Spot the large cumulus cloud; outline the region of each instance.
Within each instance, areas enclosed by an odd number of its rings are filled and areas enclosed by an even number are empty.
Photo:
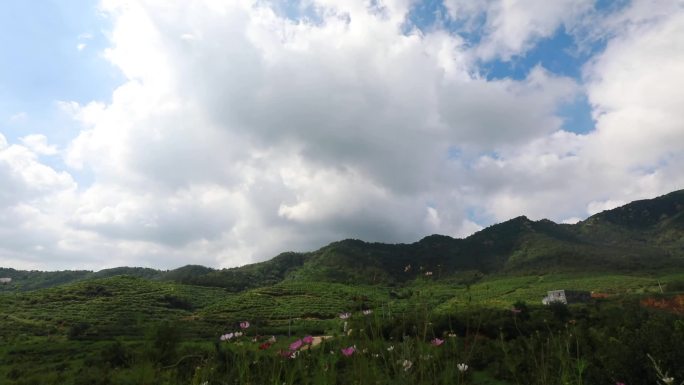
[[[446,3],[454,19],[475,20],[485,14],[482,43],[474,46],[452,31],[411,29],[407,19],[413,5],[410,1],[358,2],[323,0],[301,2],[297,18],[276,4],[262,1],[130,2],[106,0],[101,7],[112,19],[111,46],[104,54],[127,78],[107,102],[59,104],[80,123],[81,131],[66,148],[51,148],[44,137],[27,136],[23,146],[0,142],[0,178],[12,181],[2,193],[3,232],[25,244],[4,244],[0,262],[24,266],[49,266],[46,255],[62,267],[130,265],[173,267],[187,263],[228,266],[264,259],[284,250],[309,250],[339,238],[356,237],[371,241],[409,242],[431,233],[466,235],[484,225],[521,214],[571,221],[621,201],[658,194],[682,185],[676,170],[682,163],[682,113],[673,101],[681,97],[682,13],[678,7],[636,21],[633,3],[595,26],[594,38],[607,40],[607,46],[585,68],[584,82],[556,75],[537,65],[523,80],[486,80],[477,67],[484,60],[521,55],[538,40],[550,36],[561,25],[570,30],[593,11],[592,3],[559,2],[544,8],[544,19],[524,4],[493,1],[472,9],[455,0]],[[564,131],[556,110],[584,93],[594,108],[596,130],[584,136]],[[70,174],[41,164],[41,155],[63,157],[68,171],[93,173],[93,182],[77,185]],[[28,235],[36,227],[46,236],[39,242]],[[34,183],[18,177],[40,169]]]

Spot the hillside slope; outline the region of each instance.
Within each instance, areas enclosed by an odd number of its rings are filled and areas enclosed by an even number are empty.
[[[267,261],[235,268],[219,270],[201,266],[190,265],[166,272],[139,268],[117,268],[94,273],[86,271],[42,272],[24,272],[11,269],[0,269],[0,275],[15,278],[14,284],[0,287],[0,291],[37,289],[75,281],[124,274],[144,278],[204,286],[221,287],[233,292],[268,286],[287,281],[309,281],[366,284],[401,285],[422,276],[468,281],[486,274],[504,274],[511,275],[575,272],[635,272],[646,273],[671,269],[684,270],[684,189],[652,199],[636,201],[620,207],[602,212],[574,225],[555,223],[549,220],[534,221],[522,216],[486,228],[464,239],[457,239],[442,235],[432,235],[410,244],[394,244],[372,243],[350,239],[334,242],[316,251],[305,253],[285,252]]]

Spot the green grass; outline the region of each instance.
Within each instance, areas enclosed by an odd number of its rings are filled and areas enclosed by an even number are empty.
[[[676,372],[679,342],[684,343],[684,320],[673,315],[639,308],[637,298],[660,293],[660,284],[684,280],[682,272],[652,276],[608,274],[565,274],[514,277],[490,276],[468,285],[464,281],[423,277],[405,286],[346,285],[337,283],[289,281],[235,294],[222,289],[127,277],[115,277],[85,281],[38,291],[0,294],[0,384],[61,384],[96,383],[104,375],[116,384],[175,384],[226,383],[227,378],[263,383],[306,383],[305,373],[317,373],[310,384],[341,383],[366,383],[367,379],[388,383],[434,383],[515,384],[517,377],[536,376],[534,381],[517,383],[540,383],[536,379],[551,375],[548,361],[540,361],[540,354],[567,366],[563,376],[571,376],[576,352],[565,345],[572,342],[592,348],[579,349],[594,366],[615,367],[614,378],[638,378],[650,373],[636,362],[625,363],[628,358],[653,354]],[[572,306],[566,315],[538,304],[548,289],[590,290],[615,295],[590,306]],[[277,356],[277,351],[307,333],[337,336],[297,363]],[[159,340],[155,340],[154,333],[162,322],[172,322],[179,339],[169,359],[160,359]],[[420,356],[435,355],[429,340],[451,331],[458,334],[456,345],[448,345],[433,362],[422,362]],[[249,338],[243,337],[241,343],[215,345],[218,335],[236,330],[238,321],[250,320]],[[117,339],[131,358],[129,367],[109,367],[106,352]],[[525,301],[531,308],[529,318],[516,320],[509,310],[516,301]],[[256,349],[265,337],[253,343],[251,337],[277,335],[279,343],[263,352]],[[338,353],[341,348],[353,345],[369,351],[347,360]],[[458,360],[473,363],[467,378],[456,380]],[[353,331],[350,336],[343,335],[343,323],[338,314],[349,311],[356,314],[347,327]],[[408,375],[396,362],[410,358],[414,365]],[[518,362],[512,356],[533,357],[537,354],[537,362]],[[568,332],[571,318],[578,323],[575,334]],[[361,309],[374,309],[372,317],[360,316]],[[163,369],[189,355],[177,368]],[[386,349],[391,345],[397,349],[390,360]],[[510,365],[528,368],[517,373]],[[253,366],[242,361],[263,362]],[[214,375],[223,373],[221,383]],[[553,381],[562,381],[557,372]]]

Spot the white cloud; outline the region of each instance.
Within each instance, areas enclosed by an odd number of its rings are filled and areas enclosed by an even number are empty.
[[[37,154],[42,155],[54,155],[58,153],[57,147],[54,145],[49,145],[47,141],[47,136],[40,134],[33,134],[20,138],[21,142],[32,151]]]
[[[471,30],[476,29],[482,37],[476,49],[477,56],[485,60],[500,58],[508,61],[512,56],[524,54],[540,40],[551,36],[561,27],[572,33],[572,31],[580,20],[593,10],[594,0],[496,0],[480,1],[458,0],[445,0],[445,4],[452,18],[464,22],[467,28]]]
[[[108,2],[105,8],[116,16],[108,57],[131,79],[114,93],[111,105],[62,103],[63,108],[82,121],[85,129],[68,149],[68,164],[92,169],[100,179],[83,195],[97,197],[78,211],[73,223],[105,236],[159,243],[187,232],[185,242],[208,241],[226,260],[264,258],[286,249],[310,249],[339,238],[352,237],[383,241],[411,241],[435,231],[459,236],[480,228],[465,218],[456,181],[459,166],[447,159],[450,146],[466,146],[483,150],[548,134],[561,123],[553,115],[557,105],[577,92],[575,83],[536,68],[525,81],[488,82],[473,76],[469,55],[460,38],[440,31],[425,35],[401,32],[409,3],[386,3],[383,13],[348,2],[315,2],[322,23],[304,23],[284,19],[268,8],[247,3],[197,4],[159,12],[154,1],[135,6]],[[162,212],[172,198],[183,202],[181,216],[198,218],[196,233],[176,226],[174,221]],[[224,197],[204,215],[195,198],[207,184]],[[211,221],[211,212],[226,212],[226,221]],[[486,113],[489,104],[497,103],[499,118]],[[433,202],[434,218],[426,217],[427,202]],[[529,116],[520,119],[519,109],[529,110]],[[269,233],[268,241],[255,234]]]
[[[15,114],[10,117],[9,120],[10,123],[21,123],[27,121],[29,117],[27,113],[22,111]]]
[[[76,187],[73,176],[41,162],[39,156],[58,152],[42,135],[22,137],[23,147],[0,136],[0,183],[7,187],[0,192],[0,262],[30,267],[100,267],[120,265],[175,267],[189,262],[226,267],[268,258],[284,250],[310,250],[340,238],[353,237],[371,241],[410,242],[433,232],[463,237],[491,223],[524,214],[534,218],[574,221],[617,202],[654,196],[684,185],[680,170],[684,162],[682,119],[676,100],[682,100],[682,13],[672,11],[634,20],[636,3],[596,26],[595,35],[607,39],[607,47],[585,69],[585,85],[537,66],[522,80],[487,80],[479,76],[478,59],[520,55],[560,27],[573,28],[591,4],[584,2],[484,2],[482,7],[454,1],[448,3],[452,16],[483,30],[483,44],[470,48],[459,35],[437,29],[428,33],[405,30],[409,1],[385,1],[372,8],[362,2],[306,0],[312,17],[293,22],[269,7],[269,2],[217,2],[209,0],[178,4],[152,0],[139,2],[107,0],[101,8],[112,17],[111,46],[104,54],[128,79],[112,93],[110,102],[58,102],[58,107],[82,124],[81,132],[61,153],[69,170],[93,174],[93,184]],[[556,110],[585,91],[594,109],[597,130],[585,136],[564,131]]]

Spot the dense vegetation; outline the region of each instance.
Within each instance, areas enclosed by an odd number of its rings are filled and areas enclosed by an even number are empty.
[[[283,253],[270,261],[224,270],[191,265],[169,271],[125,267],[100,271],[37,272],[0,268],[0,276],[14,279],[0,290],[0,383],[14,384],[375,384],[657,384],[665,375],[684,380],[684,228],[684,190],[651,200],[635,202],[594,216],[575,225],[559,225],[547,220],[533,222],[523,216],[488,228],[462,240],[434,234],[412,244],[391,245],[344,239],[311,253]],[[574,305],[540,306],[547,289],[587,290],[594,293],[592,301]],[[290,344],[308,335],[331,336],[316,347],[303,346],[291,351]],[[246,335],[221,341],[218,337],[237,331]],[[338,316],[347,311],[353,315],[346,321]],[[244,320],[251,324],[243,330],[238,325]]]

